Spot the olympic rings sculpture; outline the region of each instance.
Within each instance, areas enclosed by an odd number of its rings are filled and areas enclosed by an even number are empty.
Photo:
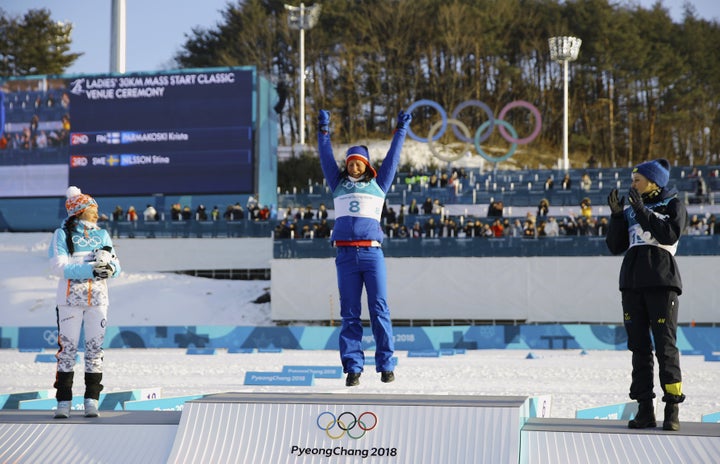
[[[435,123],[430,127],[427,138],[420,138],[409,127],[407,135],[414,140],[427,143],[434,156],[444,161],[454,161],[462,157],[473,145],[479,154],[488,161],[497,163],[510,158],[515,152],[518,145],[530,143],[539,135],[542,127],[542,120],[540,112],[535,106],[525,100],[517,100],[509,103],[502,108],[496,119],[490,107],[482,101],[474,100],[468,100],[457,105],[452,112],[449,119],[445,109],[435,101],[424,99],[415,102],[408,107],[407,112],[411,113],[419,107],[428,106],[435,109],[441,115],[441,120]],[[519,107],[525,108],[533,115],[535,123],[533,130],[528,136],[519,139],[516,129],[509,123],[503,119],[511,109]],[[511,147],[503,156],[495,157],[488,154],[481,148],[480,144],[489,138],[496,125],[502,137],[511,143]],[[448,155],[440,154],[433,144],[444,135],[448,125],[452,126],[452,130],[457,139],[465,143],[459,154]],[[473,136],[467,126],[458,119],[461,112],[467,107],[478,107],[484,111],[488,118],[475,132]]]
[[[328,437],[332,439],[337,439],[341,438],[346,434],[351,438],[356,440],[361,438],[369,431],[374,429],[378,423],[378,419],[376,415],[370,411],[366,411],[356,417],[353,413],[345,411],[336,417],[333,413],[326,411],[317,416],[316,423],[320,429],[325,431]],[[333,432],[336,426],[339,432]],[[373,422],[367,422],[370,418]],[[356,428],[360,432],[354,432]]]

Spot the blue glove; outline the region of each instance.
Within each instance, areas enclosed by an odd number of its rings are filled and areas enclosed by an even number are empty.
[[[321,109],[318,115],[318,130],[322,132],[328,132],[329,130],[330,119],[330,115],[329,111]]]
[[[642,196],[638,190],[634,188],[630,188],[628,196],[628,201],[631,206],[635,211],[639,211],[644,209],[644,204]]]
[[[398,115],[397,124],[396,129],[406,129],[409,127],[410,123],[412,120],[412,115],[409,113],[405,113],[405,111],[401,110]]]

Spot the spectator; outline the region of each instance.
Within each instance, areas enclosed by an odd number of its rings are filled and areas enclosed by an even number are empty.
[[[582,174],[581,183],[581,189],[586,192],[592,189],[592,181],[588,173],[586,172]]]
[[[304,212],[303,217],[304,220],[312,220],[315,218],[315,214],[312,209],[312,205],[307,205]]]
[[[319,220],[327,219],[328,217],[328,211],[324,203],[320,203],[318,210],[316,214],[316,218]]]
[[[385,219],[386,224],[396,224],[397,222],[397,216],[395,210],[391,207],[389,207],[386,214]]]
[[[720,233],[720,224],[716,220],[716,216],[713,214],[711,214],[708,219],[708,223],[707,232],[708,235],[715,235]]]
[[[421,238],[423,235],[423,230],[419,222],[415,221],[410,232],[410,237],[413,238]]]
[[[287,239],[291,238],[290,229],[287,219],[282,219],[276,226],[274,230],[274,234],[275,238],[280,239]]]
[[[231,221],[239,221],[243,219],[244,219],[244,211],[242,207],[239,202],[236,202],[232,207]]]
[[[581,216],[577,218],[577,230],[579,236],[586,236],[593,235],[594,229],[592,222],[592,219],[589,219],[581,215]]]
[[[182,220],[186,221],[190,221],[192,219],[193,215],[192,211],[190,207],[190,206],[187,205],[182,208],[182,212],[181,214]]]
[[[702,175],[702,172],[698,170],[697,175],[696,181],[695,202],[698,203],[704,203],[707,191],[706,183]]]
[[[253,201],[248,203],[248,209],[247,213],[248,215],[248,219],[255,221],[261,220],[260,219],[260,209],[257,203],[258,202]],[[297,217],[296,215],[296,219],[299,220],[302,216]]]
[[[431,198],[429,197],[428,196],[422,205],[422,210],[424,215],[428,215],[432,214],[433,210],[433,202]]]
[[[198,221],[207,221],[208,219],[206,208],[203,204],[201,204],[196,208],[195,215],[195,220]]]
[[[547,221],[545,225],[544,229],[546,236],[553,237],[559,236],[559,226],[555,217],[554,216],[550,216]]]
[[[317,227],[316,234],[316,238],[329,238],[330,236],[331,230],[328,224],[327,219],[321,219],[320,222]]]
[[[534,222],[528,219],[526,219],[523,225],[523,237],[526,238],[535,238],[536,236],[536,231]]]
[[[545,220],[540,220],[537,226],[536,235],[539,237],[543,237],[547,236],[545,228],[547,223]]]
[[[581,216],[587,219],[591,218],[593,214],[592,211],[591,201],[587,196],[580,201]]]
[[[424,237],[433,238],[437,236],[437,225],[435,221],[434,217],[430,217],[425,223],[423,227]]]
[[[397,221],[398,225],[402,225],[401,226],[405,224],[405,205],[401,203],[397,217]]]
[[[563,178],[561,185],[562,186],[562,190],[571,190],[572,184],[571,178],[570,177],[568,173],[566,173]]]
[[[413,198],[408,208],[408,214],[411,215],[415,215],[419,214],[419,210],[416,199]]]
[[[211,219],[213,221],[218,221],[220,217],[220,213],[219,209],[217,205],[215,205],[211,211],[211,215],[210,213]]]
[[[495,219],[491,227],[492,232],[494,237],[499,238],[503,237],[504,235],[504,227],[501,220],[499,219]]]
[[[48,144],[48,139],[45,131],[40,131],[36,137],[35,140],[36,147],[40,149],[47,148]]]
[[[491,201],[490,205],[489,206],[487,216],[490,217],[503,217],[503,211],[504,207],[502,201]]]
[[[127,221],[134,222],[138,221],[138,215],[136,210],[134,206],[131,205],[128,209],[127,213],[126,218]]]
[[[536,215],[538,220],[545,220],[547,217],[549,213],[549,201],[545,198],[543,198],[539,203],[537,210],[537,214]]]
[[[524,234],[524,229],[521,220],[516,218],[513,223],[511,229],[509,236],[513,237],[522,237]]]
[[[121,221],[125,220],[123,208],[119,205],[117,205],[112,213],[112,220],[115,221]]]
[[[261,208],[259,208],[258,213],[258,219],[256,219],[262,221],[266,221],[269,219],[270,215],[270,208],[265,205]]]
[[[437,215],[442,215],[443,213],[444,208],[443,204],[440,203],[439,199],[434,199],[433,204],[432,214]]]
[[[598,236],[605,236],[607,235],[609,223],[607,217],[601,217],[599,221],[597,221],[595,231],[595,235]]]
[[[550,191],[553,189],[554,183],[554,179],[552,175],[546,179],[544,186],[544,190],[546,191]]]
[[[564,226],[565,235],[570,236],[578,236],[578,225],[574,215],[572,213],[565,219]]]
[[[404,239],[409,237],[409,232],[406,226],[404,225],[399,225],[397,231],[397,238]]]
[[[176,203],[171,206],[170,216],[171,214],[171,220],[174,221],[180,221],[183,219],[182,214],[182,209],[180,203]]]
[[[511,232],[511,228],[512,226],[510,222],[509,218],[504,218],[503,221],[503,232],[505,237],[510,236]]]
[[[148,204],[143,212],[143,218],[145,222],[153,221],[157,221],[159,218],[156,210],[152,205]]]
[[[135,238],[135,230],[137,227],[137,222],[139,218],[134,206],[130,205],[128,209],[126,216],[126,220],[130,222],[130,228],[128,232],[128,238]]]

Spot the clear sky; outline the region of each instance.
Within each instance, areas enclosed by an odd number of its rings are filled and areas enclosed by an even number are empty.
[[[126,71],[149,71],[170,68],[171,59],[180,48],[194,27],[212,28],[222,20],[221,13],[230,0],[126,0],[127,22]],[[84,53],[68,71],[68,73],[108,73],[110,66],[110,44],[111,0],[2,0],[0,7],[12,15],[21,15],[30,9],[45,8],[50,9],[53,20],[73,22],[74,26],[72,37],[72,52]],[[711,20],[720,21],[720,0],[660,0],[676,22],[682,19],[683,4],[687,1],[695,6],[698,16]],[[657,0],[620,0],[628,4],[637,4],[650,8]],[[313,4],[316,0],[308,0],[306,4]]]
[[[171,68],[170,62],[175,54],[179,50],[194,27],[212,28],[222,21],[221,11],[225,9],[229,0],[126,0],[126,71],[148,71]],[[110,68],[111,0],[1,0],[0,7],[12,15],[22,15],[30,9],[44,8],[50,10],[53,20],[73,22],[72,43],[71,50],[76,53],[85,53],[68,69],[68,73],[106,73]]]

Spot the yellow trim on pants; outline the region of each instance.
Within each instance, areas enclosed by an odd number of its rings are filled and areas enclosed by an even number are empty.
[[[672,395],[677,396],[681,396],[682,394],[682,384],[683,383],[679,382],[678,383],[670,384],[666,384],[665,387],[665,392]]]

